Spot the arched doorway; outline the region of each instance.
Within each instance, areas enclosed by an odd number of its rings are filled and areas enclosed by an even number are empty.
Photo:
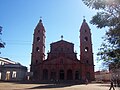
[[[91,79],[90,72],[87,72],[86,75],[86,79],[90,81]]]
[[[75,80],[80,80],[80,72],[79,71],[75,71]]]
[[[73,74],[71,69],[67,70],[67,80],[73,80]]]
[[[60,80],[64,80],[64,70],[60,70],[59,74],[59,78]]]
[[[48,80],[48,71],[49,70],[45,69],[43,71],[43,80]]]
[[[38,78],[38,71],[37,70],[33,72],[34,79],[37,80]]]
[[[56,73],[53,69],[53,71],[51,71],[50,78],[52,80],[56,80]]]

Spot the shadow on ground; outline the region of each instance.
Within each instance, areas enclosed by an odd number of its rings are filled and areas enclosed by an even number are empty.
[[[24,84],[22,85],[26,84],[30,84],[31,85],[32,83],[33,86],[29,88],[25,88],[26,90],[29,89],[46,89],[57,88],[61,88],[68,87],[76,85],[82,85],[81,82],[74,82],[70,81],[66,82],[62,81],[64,82],[29,82],[24,81],[20,82],[13,82],[11,83],[18,84]],[[33,85],[34,83],[35,85],[36,86]]]
[[[47,89],[50,88],[48,89],[53,88],[58,88],[69,87],[74,85],[76,84],[44,84],[46,85],[35,86],[37,87],[27,88],[28,89]]]
[[[68,87],[76,85],[82,85],[81,82],[76,81],[78,82],[68,81],[66,82],[64,81],[60,82],[43,82],[35,83],[34,81],[34,84],[37,84],[39,86],[35,86],[30,88],[25,88],[28,89],[46,89],[55,88],[59,88]],[[22,83],[20,84],[24,84],[26,83]],[[32,83],[33,84],[33,81]],[[29,84],[29,83],[28,82],[28,84]],[[31,83],[30,83],[30,84],[31,84]]]
[[[48,89],[53,88],[58,88],[69,87],[75,85],[80,85],[81,83],[82,82],[77,82],[69,81],[65,82],[65,81],[56,82],[52,81],[54,82],[44,82],[40,83],[39,81],[39,84],[41,85],[30,88],[26,88],[29,89],[47,89],[50,88]]]

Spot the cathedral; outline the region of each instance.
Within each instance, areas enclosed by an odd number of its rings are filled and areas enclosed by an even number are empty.
[[[61,40],[54,42],[50,44],[50,50],[47,54],[47,58],[45,60],[45,37],[46,39],[45,32],[46,32],[43,24],[41,18],[38,23],[34,30],[33,38],[32,51],[31,56],[31,60],[30,71],[33,72],[33,76],[32,79],[36,81],[72,81],[76,81],[85,82],[85,80],[88,80],[90,83],[93,79],[94,81],[94,70],[93,53],[92,48],[91,33],[90,29],[85,19],[84,19],[80,28],[80,56],[79,60],[77,57],[77,53],[74,50],[74,44],[68,41],[63,40],[63,36],[61,36]]]

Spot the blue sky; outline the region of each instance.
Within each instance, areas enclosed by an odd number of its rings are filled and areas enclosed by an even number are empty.
[[[1,49],[0,50],[1,52],[0,57],[6,57],[14,61],[19,62],[23,65],[29,67],[31,60],[32,45],[33,39],[33,35],[34,29],[39,21],[41,16],[45,28],[46,30],[46,54],[49,49],[50,45],[50,43],[60,40],[60,36],[62,35],[64,36],[64,40],[66,40],[75,44],[75,49],[77,52],[79,57],[80,48],[79,50],[79,30],[81,25],[83,21],[83,16],[85,16],[85,18],[91,29],[92,37],[93,49],[95,64],[95,70],[97,70],[100,68],[100,64],[96,62],[96,53],[98,52],[98,48],[99,48],[102,41],[101,37],[105,34],[105,30],[100,30],[88,22],[90,21],[92,17],[98,11],[96,11],[85,6],[81,0],[0,0],[0,24],[3,28],[2,35],[2,39],[6,44],[5,48]]]

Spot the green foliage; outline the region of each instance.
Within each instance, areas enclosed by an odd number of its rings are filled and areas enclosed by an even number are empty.
[[[87,5],[90,9],[91,6],[91,8],[99,10],[100,8],[101,10],[104,9],[104,10],[107,9],[109,7],[113,6],[113,4],[118,5],[119,7],[120,3],[120,0],[82,0],[86,6]],[[119,8],[118,6],[117,8]]]
[[[105,8],[105,4],[104,1],[106,0],[82,0],[85,4],[86,5],[89,7],[90,7],[97,9],[104,9]]]
[[[99,56],[99,60],[103,60],[107,65],[112,64],[116,68],[120,68],[120,0],[82,0],[86,6],[87,5],[90,9],[91,8],[98,10],[97,14],[94,16],[93,16],[91,21],[89,22],[94,25],[95,25],[99,28],[109,27],[107,28],[109,28],[105,35],[103,39],[104,39],[103,43],[102,43],[98,53],[97,55]]]
[[[5,44],[4,41],[3,43],[0,36],[0,48],[4,48]],[[0,25],[0,35],[2,35],[2,27]]]

